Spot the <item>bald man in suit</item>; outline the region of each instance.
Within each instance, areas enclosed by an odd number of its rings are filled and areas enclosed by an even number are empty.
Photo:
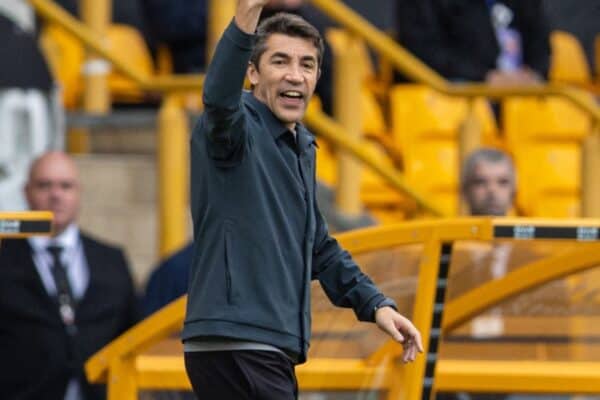
[[[85,379],[83,365],[88,358],[132,325],[137,316],[134,288],[127,261],[121,249],[100,242],[81,232],[76,222],[80,201],[80,184],[77,169],[72,159],[63,153],[51,152],[43,155],[32,164],[25,192],[31,210],[51,210],[54,214],[52,237],[4,240],[0,249],[0,352],[7,367],[0,376],[0,390],[4,399],[92,400],[105,398],[105,388],[91,385]]]

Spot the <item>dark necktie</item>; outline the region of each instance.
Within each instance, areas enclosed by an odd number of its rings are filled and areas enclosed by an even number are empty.
[[[51,267],[51,271],[53,276],[57,291],[57,296],[60,315],[69,333],[75,333],[75,303],[72,291],[68,279],[65,267],[62,262],[60,257],[63,250],[63,247],[52,245],[47,248],[48,252],[52,255],[53,263]]]

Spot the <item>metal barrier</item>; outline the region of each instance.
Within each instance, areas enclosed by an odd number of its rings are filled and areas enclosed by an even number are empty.
[[[562,359],[540,358],[535,341],[533,351],[524,351],[522,346],[512,350],[512,357],[497,358],[476,353],[465,357],[463,343],[453,344],[452,339],[461,334],[461,323],[511,298],[536,290],[560,278],[579,279],[581,274],[600,272],[600,220],[549,221],[545,220],[470,218],[466,219],[416,222],[362,230],[339,235],[338,240],[363,265],[376,266],[367,271],[383,289],[398,294],[390,284],[411,282],[406,273],[412,263],[416,266],[417,275],[414,280],[412,307],[406,310],[422,334],[426,352],[411,364],[405,365],[400,362],[401,346],[378,334],[375,327],[357,323],[351,311],[341,310],[339,316],[332,319],[333,308],[323,306],[324,295],[313,289],[313,341],[308,363],[297,367],[300,391],[359,390],[385,391],[388,399],[427,400],[437,391],[560,393],[600,394],[600,353],[596,342],[600,335],[597,325],[600,315],[565,315],[551,318],[542,324],[529,324],[528,338],[544,337],[559,328],[569,336],[560,349]],[[87,378],[93,382],[107,382],[110,399],[134,400],[142,390],[190,390],[182,359],[182,347],[176,336],[183,324],[186,298],[182,297],[134,327],[93,356],[86,364]],[[492,241],[523,245],[520,250],[542,245],[545,254],[497,278],[451,298],[446,292],[448,282],[460,282],[453,278],[453,267],[460,266],[460,254],[471,245],[488,247]],[[592,335],[593,351],[582,350],[576,341]],[[592,300],[586,297],[583,302],[595,301],[593,311],[600,311],[600,299]],[[592,280],[590,293],[595,293],[597,281]],[[332,330],[331,339],[323,335],[327,329]],[[506,344],[491,343],[505,351]],[[482,342],[474,341],[466,346],[480,346]],[[581,322],[589,317],[588,324]]]

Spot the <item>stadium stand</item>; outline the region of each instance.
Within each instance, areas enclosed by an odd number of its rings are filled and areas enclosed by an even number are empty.
[[[581,140],[591,131],[590,120],[586,115],[561,99],[554,98],[538,99],[528,99],[513,98],[503,101],[503,124],[507,145],[514,157],[519,175],[517,195],[517,204],[522,213],[529,216],[572,217],[580,215]]]
[[[516,215],[527,217],[576,217],[585,215],[581,207],[586,188],[582,184],[582,141],[594,132],[594,111],[585,111],[562,98],[548,96],[543,86],[531,89],[537,97],[520,97],[526,91],[518,86],[500,95],[503,112],[495,116],[485,100],[477,98],[471,114],[471,97],[456,96],[468,83],[445,86],[433,83],[390,86],[373,66],[370,51],[377,48],[374,38],[337,11],[339,0],[309,1],[316,10],[326,10],[329,17],[365,41],[363,54],[357,62],[365,70],[360,109],[364,123],[360,149],[386,171],[405,180],[409,187],[450,216],[459,214],[459,168],[462,149],[460,139],[466,119],[475,114],[480,136],[479,143],[505,149],[513,156],[519,173]],[[556,278],[562,287],[568,287],[568,297],[551,298],[534,290],[503,302],[504,337],[482,340],[473,337],[469,323],[453,326],[452,335],[444,337],[436,377],[440,389],[451,391],[524,391],[572,393],[578,383],[589,394],[599,393],[596,364],[600,358],[597,343],[600,302],[594,282],[598,282],[596,269],[575,279]],[[94,196],[94,205],[104,212],[83,217],[103,237],[125,238],[133,256],[135,281],[141,287],[151,267],[166,253],[159,249],[159,234],[167,231],[165,220],[178,220],[179,203],[169,202],[169,194],[160,191],[161,204],[171,204],[174,214],[153,218],[159,208],[156,177],[161,182],[153,152],[174,156],[169,160],[184,159],[185,149],[166,148],[166,141],[186,143],[188,137],[159,119],[143,149],[134,147],[135,140],[111,138],[110,155],[86,154],[79,159],[96,193],[114,193],[110,196]],[[333,389],[362,390],[368,393],[388,389],[391,397],[403,389],[396,386],[413,377],[391,365],[394,355],[384,344],[359,325],[351,325],[347,314],[336,315],[326,305],[322,294],[315,294],[315,363],[299,369],[300,385],[305,393]],[[387,247],[358,255],[381,285],[393,287],[405,311],[411,312],[425,250],[420,221],[398,230],[393,224],[424,215],[430,215],[416,199],[394,186],[381,174],[366,170],[362,172],[361,201],[381,225],[364,236],[349,236],[348,240],[357,255],[370,245]],[[519,237],[484,239],[484,243],[457,243],[495,229],[505,229],[502,224],[468,225],[438,222],[440,235],[453,231],[456,248],[451,260],[452,268],[469,276],[473,291],[461,304],[477,301],[476,295],[515,289],[515,280],[499,288],[489,275],[490,248],[507,240],[518,245],[512,249],[515,267],[546,258],[562,257],[563,266],[596,254],[597,227],[576,221],[559,223],[574,236],[564,242],[538,240],[522,242],[531,232],[528,227],[544,228],[529,220],[517,220],[509,230]],[[168,389],[188,389],[180,359],[181,345],[173,336],[179,330],[182,302],[152,316],[147,324],[122,340],[107,353],[114,361],[109,372],[101,360],[99,379],[130,373],[132,368],[140,368],[136,384],[145,389],[145,399]],[[62,85],[65,105],[74,113],[80,113],[83,84],[81,72],[85,46],[80,37],[53,24],[45,24],[40,37],[53,72]],[[171,86],[172,56],[159,56],[154,68],[141,28],[112,24],[112,43],[126,43],[110,49],[143,75],[149,85],[168,95],[184,87],[183,80]],[[549,78],[556,83],[590,83],[575,39],[565,32],[554,32],[550,39],[553,51]],[[338,183],[338,147],[324,128],[333,127],[343,136],[340,121],[324,118],[321,107],[315,99],[305,121],[316,131],[324,131],[319,139],[317,178],[333,189]],[[148,92],[142,90],[116,68],[109,79],[112,101],[142,102]],[[106,124],[106,131],[114,130],[111,120],[124,115],[114,112],[100,119],[89,118],[91,125]],[[129,358],[118,359],[117,354],[130,354],[135,343],[142,343],[135,367]],[[383,59],[397,69],[400,58],[391,49]],[[158,146],[153,144],[161,125],[171,127]],[[131,386],[111,388],[114,397],[122,400]],[[170,173],[187,174],[172,163]],[[600,80],[600,62],[596,62],[596,83]],[[513,377],[516,369],[523,371],[522,381]],[[155,322],[171,320],[169,329]],[[129,152],[136,152],[136,161],[131,163]],[[384,360],[382,364],[373,361],[376,354]],[[524,269],[519,276],[533,279]],[[448,306],[450,316],[458,308]],[[600,38],[595,55],[600,57]],[[394,382],[395,373],[405,377]],[[388,266],[396,275],[386,275]],[[188,230],[180,234],[187,241]],[[570,378],[564,376],[565,371],[572,371]],[[334,48],[336,39],[328,36]],[[552,282],[545,289],[552,292]]]
[[[400,147],[403,158],[404,172],[407,180],[421,189],[430,196],[435,197],[449,215],[457,215],[459,207],[459,191],[458,179],[459,175],[458,136],[459,128],[464,121],[469,107],[468,101],[464,99],[447,97],[423,86],[417,85],[398,85],[391,91],[392,130],[395,143]],[[475,112],[481,122],[483,139],[482,144],[492,145],[496,144],[497,127],[491,109],[483,100],[477,100],[475,106]]]

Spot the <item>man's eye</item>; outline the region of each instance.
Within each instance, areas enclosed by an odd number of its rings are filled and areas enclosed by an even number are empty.
[[[276,65],[282,65],[284,64],[284,60],[280,59],[275,59],[277,60],[273,60],[273,64]]]

